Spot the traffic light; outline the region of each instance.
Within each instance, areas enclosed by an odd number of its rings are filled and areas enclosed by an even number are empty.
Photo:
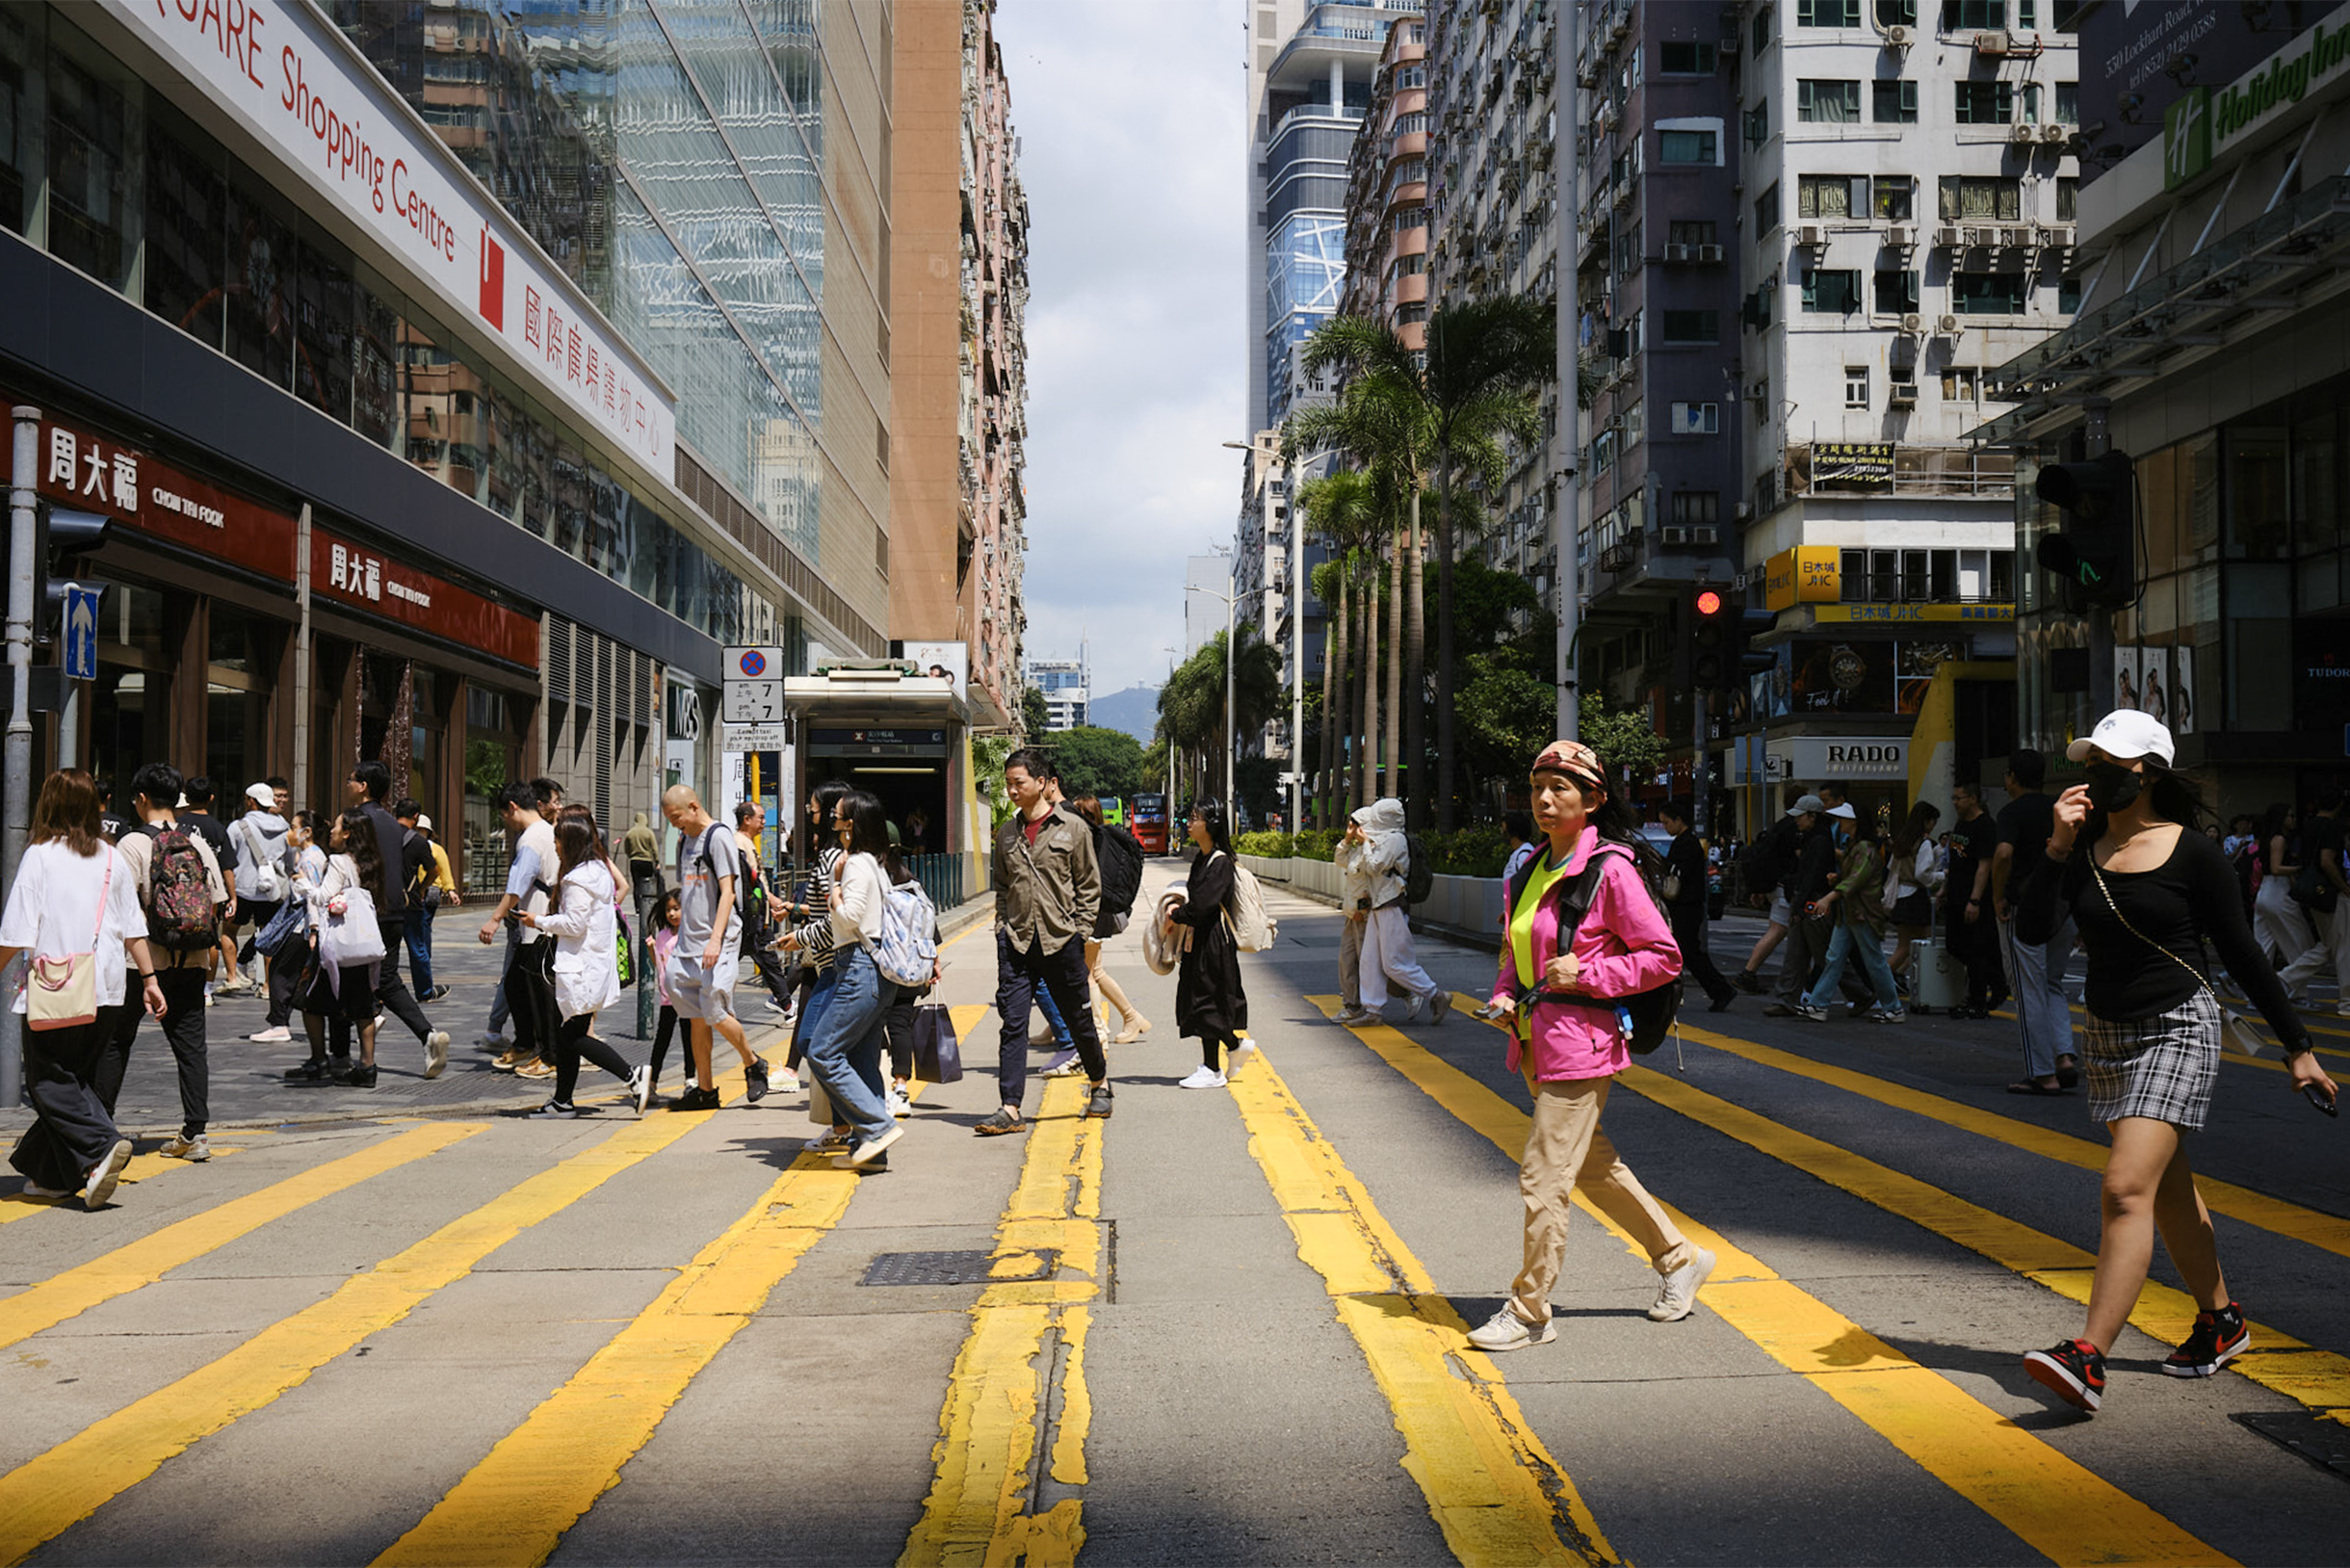
[[[1712,692],[1724,686],[1731,665],[1728,626],[1736,614],[1721,588],[1701,586],[1695,591],[1691,602],[1692,619],[1692,653],[1689,669],[1692,689]]]
[[[2042,466],[2035,483],[2035,494],[2065,513],[2065,528],[2042,536],[2036,550],[2036,562],[2063,583],[2065,607],[2073,611],[2126,608],[2137,598],[2136,507],[2132,458],[2121,452],[2109,452],[2099,458]]]
[[[44,502],[36,509],[34,631],[36,642],[47,643],[62,624],[65,609],[65,584],[78,579],[66,568],[77,559],[92,553],[104,545],[114,526],[113,519],[100,514],[54,507]],[[103,586],[91,583],[80,578],[80,587],[103,590]]]

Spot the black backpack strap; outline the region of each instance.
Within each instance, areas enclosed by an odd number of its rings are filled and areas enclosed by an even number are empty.
[[[1628,850],[1604,841],[1596,844],[1582,870],[1562,885],[1558,894],[1560,937],[1557,951],[1569,952],[1593,901],[1605,873],[1604,854],[1631,858]],[[1521,1004],[1547,1002],[1580,1006],[1603,1005],[1612,1009],[1616,1003],[1576,994],[1543,991],[1537,986],[1516,992]],[[1531,872],[1522,871],[1520,882],[1514,883],[1510,908],[1515,910],[1517,892]]]

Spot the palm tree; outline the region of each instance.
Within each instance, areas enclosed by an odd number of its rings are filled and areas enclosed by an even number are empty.
[[[1315,571],[1315,595],[1336,611],[1324,640],[1321,734],[1322,788],[1325,820],[1334,819],[1344,792],[1340,740],[1346,705],[1347,650],[1355,552],[1377,529],[1376,498],[1367,477],[1358,471],[1341,471],[1306,482],[1297,488],[1293,503],[1302,510],[1309,534],[1321,539],[1330,548],[1331,560]]]
[[[1527,449],[1540,443],[1539,388],[1553,378],[1555,324],[1552,309],[1525,296],[1502,296],[1442,306],[1428,320],[1425,354],[1418,357],[1390,327],[1363,318],[1337,316],[1319,327],[1307,343],[1304,364],[1309,374],[1336,366],[1350,370],[1340,405],[1358,394],[1386,405],[1381,421],[1391,442],[1383,460],[1401,468],[1408,463],[1412,588],[1420,582],[1417,497],[1429,486],[1431,458],[1438,500],[1437,776],[1434,789],[1441,829],[1455,825],[1454,778],[1452,571],[1455,540],[1449,499],[1456,466],[1464,465],[1497,492],[1506,470],[1503,439]],[[1422,707],[1415,685],[1414,717]]]

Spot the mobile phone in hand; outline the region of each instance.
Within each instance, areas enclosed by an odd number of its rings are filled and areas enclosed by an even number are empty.
[[[2316,1109],[2331,1117],[2339,1117],[2339,1109],[2336,1100],[2326,1095],[2317,1084],[2308,1084],[2301,1086],[2300,1092]]]

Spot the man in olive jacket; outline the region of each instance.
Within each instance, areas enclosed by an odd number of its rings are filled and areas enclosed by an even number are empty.
[[[994,866],[1001,1030],[999,1053],[1000,1111],[974,1129],[982,1137],[1024,1131],[1021,1110],[1028,1072],[1029,1024],[1039,985],[1051,996],[1066,1024],[1092,1087],[1085,1115],[1105,1118],[1112,1112],[1104,1051],[1094,1022],[1084,947],[1093,930],[1100,904],[1100,878],[1089,823],[1049,800],[1050,764],[1033,748],[1021,748],[1005,761],[1005,782],[1016,809],[997,830]]]

